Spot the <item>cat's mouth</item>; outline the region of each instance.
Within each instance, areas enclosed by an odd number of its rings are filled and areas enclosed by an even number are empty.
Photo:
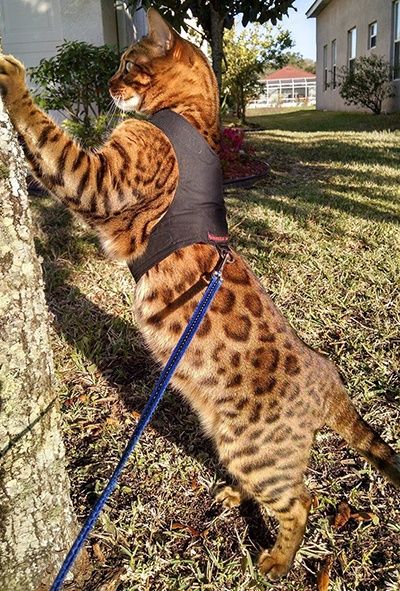
[[[125,112],[134,111],[139,111],[142,102],[142,98],[138,93],[127,99],[121,98],[123,97],[111,95],[117,107],[121,110]]]

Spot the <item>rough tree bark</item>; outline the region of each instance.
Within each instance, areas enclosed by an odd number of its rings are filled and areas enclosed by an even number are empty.
[[[212,66],[217,79],[218,89],[221,97],[222,81],[222,73],[223,51],[224,18],[221,16],[210,2],[211,22],[211,32]]]
[[[59,426],[59,416],[48,330],[48,313],[44,296],[41,268],[34,249],[26,189],[22,152],[0,98],[0,514],[0,590],[5,591],[34,591],[48,588],[76,532],[76,523],[69,494],[69,483],[65,468],[64,449]]]

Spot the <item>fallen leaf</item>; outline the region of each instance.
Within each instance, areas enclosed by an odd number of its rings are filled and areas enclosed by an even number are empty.
[[[188,525],[183,524],[179,522],[173,522],[171,525],[171,529],[174,530],[184,530],[188,532],[192,537],[196,538],[203,537],[207,537],[208,533],[209,533],[209,529],[206,529],[202,531],[196,529]]]
[[[366,521],[371,521],[375,524],[379,523],[379,517],[375,514],[371,512],[360,511],[351,514],[351,518],[361,522]]]
[[[326,558],[319,571],[317,575],[317,587],[318,591],[328,591],[329,587],[330,579],[330,575],[333,563],[333,556],[331,555]]]
[[[312,508],[314,509],[318,508],[319,504],[319,501],[317,496],[313,494],[312,496],[311,503]]]
[[[106,559],[102,551],[99,543],[95,543],[92,548],[94,554],[98,561],[102,564],[104,564],[106,560]]]
[[[347,502],[343,501],[339,505],[334,521],[333,526],[334,527],[338,529],[342,528],[348,521],[349,520],[351,515],[351,511],[349,506]]]
[[[194,493],[195,492],[198,490],[203,488],[203,486],[198,480],[194,478],[191,482],[191,489]]]
[[[179,522],[173,522],[171,526],[171,530],[187,530],[188,528],[188,526]]]
[[[183,524],[179,522],[174,522],[171,526],[172,531],[173,530],[184,530],[194,537],[200,537],[200,532],[194,528],[190,526]]]

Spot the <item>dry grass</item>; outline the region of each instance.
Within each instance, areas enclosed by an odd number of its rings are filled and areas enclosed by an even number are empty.
[[[270,293],[305,341],[328,354],[337,362],[355,401],[369,421],[393,444],[398,446],[399,404],[399,283],[400,269],[399,216],[399,132],[369,131],[379,119],[365,116],[344,117],[307,111],[288,118],[271,115],[256,120],[269,130],[250,134],[259,154],[272,164],[271,176],[253,189],[229,191],[227,200],[234,243],[252,263]],[[251,505],[225,512],[213,499],[214,489],[226,476],[216,461],[211,445],[202,435],[196,418],[176,394],[169,392],[141,441],[89,542],[95,569],[85,591],[196,591],[244,590],[316,591],[316,574],[327,557],[333,556],[330,591],[393,591],[399,588],[400,538],[398,499],[390,486],[332,433],[324,431],[318,435],[306,482],[319,501],[313,511],[304,544],[287,579],[273,586],[259,575],[255,566],[258,549],[272,543],[276,529],[274,521],[266,516],[265,525],[257,508]],[[35,213],[38,251],[43,256],[48,302],[53,318],[53,343],[60,387],[73,499],[79,518],[84,519],[117,461],[158,374],[136,330],[132,308],[133,281],[124,266],[104,259],[92,234],[49,198],[32,199]],[[358,510],[373,512],[374,521],[356,522],[353,518],[340,530],[332,528],[332,519],[342,499]],[[391,119],[391,129],[400,128],[400,116]]]

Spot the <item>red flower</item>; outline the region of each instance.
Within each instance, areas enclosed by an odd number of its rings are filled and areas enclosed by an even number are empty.
[[[265,172],[265,163],[254,161],[254,155],[255,151],[253,146],[244,143],[244,130],[237,128],[223,128],[221,136],[220,159],[224,178],[232,180],[238,178],[256,175]]]

